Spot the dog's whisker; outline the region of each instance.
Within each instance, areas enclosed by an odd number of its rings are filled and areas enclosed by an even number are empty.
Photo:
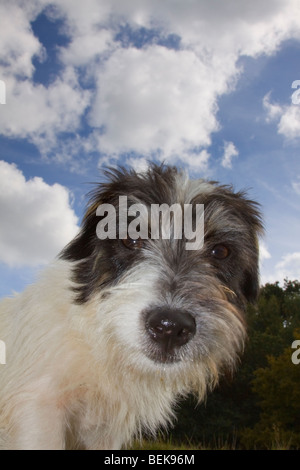
[[[225,292],[230,294],[231,295],[235,297],[237,297],[237,295],[233,290],[226,286],[222,285],[219,286],[225,291]]]

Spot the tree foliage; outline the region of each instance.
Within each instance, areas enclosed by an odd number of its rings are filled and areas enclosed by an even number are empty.
[[[248,307],[248,343],[237,374],[232,379],[224,377],[217,390],[208,397],[206,403],[198,406],[193,398],[189,397],[180,405],[178,423],[171,432],[173,440],[199,441],[210,446],[222,446],[251,449],[280,448],[300,448],[300,365],[292,363],[292,344],[295,339],[300,339],[300,282],[285,280],[282,288],[278,283],[266,284],[261,290],[257,305]]]

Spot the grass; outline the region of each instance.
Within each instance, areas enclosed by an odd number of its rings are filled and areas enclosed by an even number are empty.
[[[160,451],[167,450],[179,450],[183,451],[196,450],[238,450],[238,448],[226,442],[217,444],[217,442],[215,446],[209,445],[204,445],[201,443],[197,444],[179,443],[172,442],[168,441],[159,440],[155,441],[150,441],[144,440],[140,442],[136,442],[129,448],[126,450],[142,450],[151,451],[156,450]],[[289,442],[275,442],[271,445],[270,450],[290,450],[291,448]]]
[[[130,450],[184,450],[199,450],[202,448],[201,447],[185,445],[186,444],[180,444],[172,443],[164,441],[147,441],[143,440],[145,441],[134,443]]]
[[[200,442],[196,444],[188,441],[184,442],[178,443],[172,440],[172,438],[166,439],[160,438],[156,440],[146,440],[138,441],[134,442],[132,446],[127,450],[182,450],[180,451],[189,450],[236,450],[235,443],[230,443],[227,441],[217,442],[215,446],[206,445]]]

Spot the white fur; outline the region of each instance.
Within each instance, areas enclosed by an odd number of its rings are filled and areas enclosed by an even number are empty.
[[[0,303],[0,326],[1,338],[6,344],[6,364],[0,366],[0,449],[62,449],[66,447],[65,432],[76,429],[76,437],[69,437],[71,447],[79,445],[89,449],[117,449],[128,442],[144,428],[152,432],[160,425],[166,425],[172,416],[172,404],[178,395],[190,386],[182,364],[156,365],[142,353],[141,332],[142,326],[139,314],[153,299],[153,287],[158,275],[151,266],[137,268],[115,287],[108,290],[111,295],[106,299],[95,298],[83,306],[72,303],[72,297],[69,262],[59,261],[45,271],[37,284],[29,287],[21,294]],[[202,376],[203,382],[199,387],[205,388],[206,373],[201,371],[198,364],[197,378]],[[139,269],[143,269],[143,287],[139,281]]]

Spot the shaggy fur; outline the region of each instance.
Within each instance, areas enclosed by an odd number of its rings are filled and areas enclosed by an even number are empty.
[[[0,364],[0,449],[62,449],[66,448],[117,449],[145,431],[154,433],[157,428],[167,425],[173,419],[173,408],[178,397],[194,391],[202,401],[208,389],[214,387],[225,368],[234,368],[238,354],[242,351],[245,338],[244,312],[247,301],[255,301],[258,288],[258,250],[257,237],[262,228],[258,207],[242,193],[234,193],[231,188],[202,180],[192,181],[173,167],[152,165],[147,172],[139,174],[122,169],[111,171],[107,183],[95,187],[79,234],[63,251],[58,259],[43,273],[38,282],[13,298],[4,299],[0,305],[0,338],[6,344],[6,365]],[[118,197],[126,195],[130,204],[140,202],[148,207],[152,204],[205,204],[204,246],[196,251],[185,250],[185,239],[155,240],[101,240],[95,235],[98,221],[96,211],[99,204],[110,203],[117,207]],[[178,322],[180,327],[173,342],[165,339]]]

